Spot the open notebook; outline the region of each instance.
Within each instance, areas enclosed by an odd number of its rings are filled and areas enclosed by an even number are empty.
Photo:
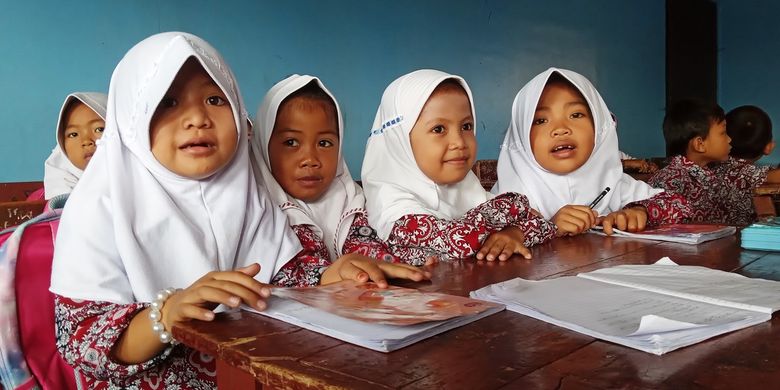
[[[736,232],[736,228],[732,226],[720,225],[692,224],[667,224],[635,233],[614,229],[614,236],[620,237],[624,237],[691,244],[697,244],[731,235]],[[597,234],[604,235],[603,230],[601,226],[597,226],[589,231]]]
[[[751,326],[771,319],[772,313],[780,309],[780,282],[748,278],[737,274],[695,266],[678,266],[666,257],[653,265],[623,265],[568,277],[538,281],[531,281],[518,278],[484,287],[471,293],[471,297],[505,304],[507,309],[591,336],[658,355],[705,340],[714,336]]]
[[[386,289],[380,289],[373,283],[358,284],[349,280],[331,285],[301,288],[274,288],[266,310],[259,312],[247,307],[245,309],[351,343],[382,352],[393,351],[432,336],[469,323],[503,310],[504,305],[462,297],[438,293],[428,293],[413,289],[390,286]]]

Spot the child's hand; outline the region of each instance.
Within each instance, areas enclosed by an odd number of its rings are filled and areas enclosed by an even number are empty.
[[[596,211],[586,206],[578,205],[567,205],[563,207],[553,216],[552,221],[557,227],[557,236],[560,237],[566,235],[576,235],[586,231],[596,225],[598,216]]]
[[[252,278],[260,271],[260,264],[253,264],[246,267],[232,271],[210,272],[199,279],[190,286],[170,296],[165,302],[162,308],[162,321],[167,329],[171,329],[173,322],[186,321],[193,319],[211,321],[214,317],[213,309],[220,303],[233,308],[238,307],[242,302],[258,310],[264,310],[266,306],[264,299],[269,297],[271,292],[269,287]]]
[[[359,282],[366,282],[370,280],[376,283],[378,287],[385,288],[388,286],[387,277],[407,279],[415,281],[420,281],[426,279],[430,279],[431,275],[429,271],[424,271],[416,267],[410,265],[384,262],[360,254],[353,253],[342,256],[326,269],[322,276],[321,281],[322,285],[338,282],[344,280],[353,280]]]
[[[504,261],[508,259],[514,254],[519,254],[527,259],[531,259],[531,253],[529,249],[524,246],[524,234],[522,230],[516,227],[509,226],[503,229],[490,235],[484,242],[476,257],[479,261],[485,259],[489,261],[497,260]]]
[[[604,217],[600,222],[603,228],[604,233],[608,235],[613,235],[613,227],[617,229],[632,232],[637,232],[645,229],[648,217],[646,209],[643,207],[634,207],[632,208],[628,208],[615,212],[613,212]]]

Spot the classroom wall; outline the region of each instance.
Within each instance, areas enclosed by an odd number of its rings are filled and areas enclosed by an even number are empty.
[[[476,100],[479,148],[478,159],[496,158],[508,122],[513,97],[530,78],[552,65],[582,72],[594,82],[619,120],[621,146],[626,152],[641,156],[663,155],[663,141],[660,131],[664,105],[664,1],[627,2],[622,0],[497,1],[407,0],[388,2],[357,0],[329,1],[299,0],[294,2],[225,0],[221,1],[182,0],[90,1],[65,2],[52,0],[29,2],[3,0],[0,15],[0,87],[6,98],[0,108],[2,142],[0,146],[0,181],[42,180],[44,162],[55,142],[53,127],[64,95],[75,90],[107,91],[111,71],[126,51],[142,38],[161,31],[182,30],[202,36],[220,50],[234,70],[250,111],[254,111],[268,88],[291,72],[319,75],[338,98],[345,114],[346,131],[344,151],[353,176],[359,176],[365,142],[384,88],[397,77],[414,69],[432,67],[464,76],[471,86]]]
[[[780,50],[780,25],[777,20],[780,13],[780,3],[768,0],[718,0],[719,46],[719,102],[726,111],[739,106],[749,104],[759,106],[768,113],[774,122],[774,139],[780,142],[780,102],[778,90],[780,86]],[[769,156],[763,158],[758,162],[777,165],[780,161],[780,147]]]

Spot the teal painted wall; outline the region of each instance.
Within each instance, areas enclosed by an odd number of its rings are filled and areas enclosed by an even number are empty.
[[[436,1],[257,1],[147,0],[125,1],[1,1],[0,6],[0,88],[6,97],[1,105],[0,181],[42,180],[43,163],[55,142],[53,129],[63,97],[75,90],[107,90],[111,72],[124,53],[138,41],[156,32],[176,30],[197,34],[216,46],[234,69],[246,101],[252,113],[272,84],[293,72],[319,75],[340,100],[346,119],[345,155],[353,175],[359,175],[365,142],[384,88],[397,76],[419,68],[435,68],[464,76],[472,87],[476,101],[479,146],[478,159],[496,158],[510,115],[511,102],[519,89],[532,77],[552,65],[582,72],[598,86],[612,111],[619,117],[622,150],[642,157],[663,155],[663,141],[660,130],[664,105],[664,1],[580,0],[538,2],[530,0]]]
[[[780,25],[777,20],[780,13],[780,3],[767,0],[720,0],[716,3],[718,7],[719,41],[719,100],[722,107],[727,111],[738,106],[750,104],[760,107],[768,113],[773,121],[774,141],[780,141],[780,97],[780,79]],[[772,154],[761,159],[759,163],[772,164],[777,165],[780,161],[780,148],[776,148]]]

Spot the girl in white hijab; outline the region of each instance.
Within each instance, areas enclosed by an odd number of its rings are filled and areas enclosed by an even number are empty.
[[[500,152],[497,169],[498,180],[492,192],[499,193],[514,191],[526,194],[531,206],[556,224],[559,235],[579,234],[601,223],[606,233],[611,235],[613,226],[631,231],[643,230],[647,224],[652,225],[682,221],[687,205],[686,201],[678,195],[667,194],[623,173],[619,155],[615,122],[603,99],[592,84],[582,75],[564,69],[550,68],[534,78],[520,90],[513,103],[512,120]]]
[[[475,114],[471,90],[461,77],[428,69],[413,72],[396,79],[384,92],[367,145],[362,170],[362,178],[367,200],[369,222],[378,230],[380,238],[386,239],[395,255],[413,264],[420,265],[431,255],[443,260],[465,258],[476,254],[478,259],[505,260],[515,253],[530,257],[527,247],[544,241],[554,236],[554,225],[532,214],[524,196],[512,192],[495,198],[484,190],[471,169],[476,157]]]
[[[55,130],[56,145],[45,162],[44,189],[47,200],[63,194],[69,194],[75,186],[91,158],[95,154],[97,140],[102,136],[105,125],[107,94],[92,92],[77,92],[68,95],[62,105]]]
[[[217,303],[236,308],[242,302],[262,311],[270,291],[264,284],[302,249],[282,214],[259,189],[249,163],[246,112],[232,71],[213,47],[194,35],[173,32],[154,35],[134,46],[119,63],[111,78],[105,133],[89,169],[85,172],[63,211],[55,247],[51,291],[56,294],[58,347],[65,358],[88,388],[117,387],[148,388],[164,387],[214,388],[214,360],[171,342],[170,330],[173,323],[190,319],[212,321]]]
[[[351,176],[341,151],[341,142],[344,133],[342,115],[337,101],[318,78],[306,75],[292,75],[273,86],[266,95],[258,110],[252,146],[252,159],[258,178],[268,189],[274,204],[284,211],[306,252],[316,254],[308,261],[290,262],[273,279],[274,284],[291,285],[310,285],[328,281],[329,271],[324,269],[337,260],[373,264],[371,258],[393,263],[396,259],[368,225],[363,192]],[[397,270],[412,271],[412,275],[418,275],[420,271],[410,266],[378,263],[383,272],[392,273]]]

